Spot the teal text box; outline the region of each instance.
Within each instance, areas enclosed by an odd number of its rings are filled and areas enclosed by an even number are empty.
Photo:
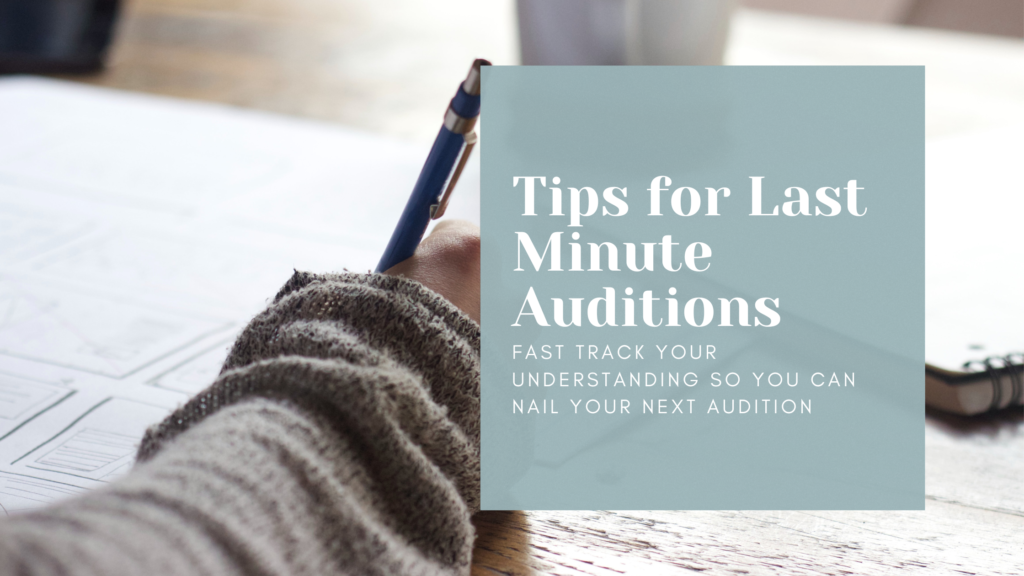
[[[922,67],[487,67],[483,72],[482,201],[482,502],[485,509],[922,509],[924,502],[923,390],[924,156],[924,72]],[[754,191],[760,188],[761,205],[755,215]],[[551,270],[556,246],[561,270]],[[577,301],[580,325],[571,325]],[[532,210],[526,199],[532,181]]]

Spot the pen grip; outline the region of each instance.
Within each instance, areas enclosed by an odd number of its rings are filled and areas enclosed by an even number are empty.
[[[464,135],[455,133],[442,126],[433,145],[393,234],[376,269],[379,274],[412,256],[423,236],[429,223],[431,206],[437,203],[457,159],[465,143]]]

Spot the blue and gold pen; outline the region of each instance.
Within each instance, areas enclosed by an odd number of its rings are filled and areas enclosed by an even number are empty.
[[[466,79],[460,86],[446,112],[443,125],[433,145],[395,230],[375,271],[383,272],[412,256],[422,238],[431,219],[440,218],[444,213],[454,187],[477,140],[476,134],[473,130],[480,112],[480,67],[491,63],[482,59],[476,59],[473,64]]]

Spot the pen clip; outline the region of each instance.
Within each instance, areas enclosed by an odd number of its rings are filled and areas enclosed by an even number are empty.
[[[431,206],[431,219],[438,219],[443,216],[450,199],[453,190],[461,174],[470,155],[478,140],[477,133],[475,131],[464,134],[465,144],[462,153],[454,171],[443,194],[437,203]]]

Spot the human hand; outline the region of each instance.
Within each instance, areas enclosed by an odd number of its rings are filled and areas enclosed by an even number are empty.
[[[402,276],[417,281],[446,298],[478,323],[480,315],[480,228],[469,222],[458,220],[444,220],[437,224],[430,235],[421,242],[413,256],[385,271],[387,275]]]

